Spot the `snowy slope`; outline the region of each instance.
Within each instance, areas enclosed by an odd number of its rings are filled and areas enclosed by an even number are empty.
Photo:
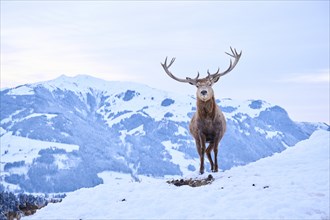
[[[157,179],[140,176],[140,182],[134,182],[129,175],[110,172],[105,172],[99,175],[104,179],[104,184],[88,189],[81,189],[68,194],[62,203],[49,205],[28,219],[158,219],[329,219],[329,131],[316,131],[308,140],[302,141],[295,146],[271,157],[265,158],[245,166],[233,168],[224,172],[214,174],[215,180],[211,185],[193,188],[188,186],[177,187],[166,183],[166,178]]]
[[[112,171],[128,173],[132,175],[145,175],[157,177],[163,177],[167,175],[189,175],[197,172],[199,160],[194,141],[189,132],[189,122],[196,109],[194,96],[172,93],[151,88],[145,85],[128,82],[111,82],[84,75],[69,77],[63,75],[56,79],[44,82],[23,85],[18,87],[1,91],[0,129],[1,147],[1,182],[28,192],[68,192],[84,187],[92,187],[103,182],[96,174],[105,171]],[[217,99],[217,103],[224,113],[227,121],[227,130],[219,149],[219,165],[221,170],[227,170],[235,166],[247,164],[282,151],[302,140],[308,139],[315,130],[329,130],[329,126],[321,123],[305,123],[292,121],[284,109],[261,100],[240,101],[229,99]],[[206,170],[210,170],[209,163],[206,163]],[[17,140],[24,140],[24,144],[20,144]]]
[[[1,136],[1,175],[4,176],[9,175],[13,173],[17,175],[24,176],[28,175],[29,169],[29,165],[41,158],[43,153],[50,151],[54,152],[54,163],[57,168],[61,170],[67,170],[72,168],[76,166],[80,162],[79,159],[80,158],[69,156],[73,151],[79,150],[79,146],[75,145],[66,144],[35,140],[23,137],[15,136],[8,132]],[[19,188],[14,184],[9,184],[5,182],[2,182],[3,186],[11,190]],[[31,146],[28,148],[25,146]]]

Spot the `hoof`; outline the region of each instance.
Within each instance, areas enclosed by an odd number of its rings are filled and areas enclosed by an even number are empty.
[[[212,175],[210,173],[207,178],[208,181],[210,181],[214,179]]]

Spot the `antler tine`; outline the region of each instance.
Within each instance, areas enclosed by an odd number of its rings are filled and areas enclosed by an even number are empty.
[[[228,55],[234,58],[235,59],[234,62],[230,59],[230,64],[228,68],[223,72],[219,72],[220,69],[218,67],[218,71],[215,73],[208,76],[212,78],[219,77],[220,77],[228,73],[232,70],[233,70],[236,65],[238,62],[241,56],[242,52],[242,50],[239,54],[235,48],[234,50],[231,46],[230,48],[231,52],[232,53],[224,52]],[[209,71],[208,72],[209,74]]]
[[[210,77],[219,73],[220,69],[219,66],[217,70],[214,74],[212,74],[208,71],[210,70],[207,70],[208,76],[209,77]]]
[[[186,77],[186,79],[181,79],[175,76],[170,72],[168,68],[174,63],[175,59],[176,58],[172,58],[172,59],[168,65],[167,64],[167,56],[164,63],[161,63],[161,64],[163,68],[167,74],[168,75],[173,79],[180,82],[189,83],[193,85],[196,85],[197,84],[197,80],[199,76],[199,72],[196,78],[194,79],[188,78],[190,77]]]
[[[195,79],[196,80],[199,78],[200,74],[201,73],[197,72],[197,75]]]
[[[175,60],[175,58],[171,58],[173,59],[171,60],[169,65],[167,65],[167,61],[168,57],[166,57],[163,65],[161,62],[161,65],[164,66],[164,65],[168,67],[168,68],[172,65]]]
[[[189,77],[186,77],[187,81],[188,80],[196,81],[196,84],[198,79],[200,75],[199,71],[198,73],[197,71],[197,76],[193,79]]]
[[[174,58],[176,57],[172,58],[172,60],[171,60],[169,65],[167,67],[169,68],[174,62],[176,58]]]
[[[234,58],[237,56],[238,56],[238,54],[235,48],[234,51],[231,46],[230,48],[232,53],[231,54],[227,52],[225,52],[226,54]]]

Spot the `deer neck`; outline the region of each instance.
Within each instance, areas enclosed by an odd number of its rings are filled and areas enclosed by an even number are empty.
[[[199,116],[203,118],[214,118],[215,114],[215,100],[214,95],[210,100],[206,101],[205,102],[198,99],[197,100],[197,111]]]

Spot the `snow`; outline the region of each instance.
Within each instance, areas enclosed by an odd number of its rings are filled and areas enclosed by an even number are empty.
[[[1,127],[0,128],[0,136],[4,135],[6,132],[6,130]]]
[[[75,150],[79,150],[79,146],[75,145],[59,143],[51,142],[36,140],[18,136],[12,135],[12,132],[6,132],[1,138],[1,171],[3,171],[3,164],[11,162],[21,161],[25,161],[25,163],[32,163],[33,159],[38,157],[38,154],[41,149],[45,149],[55,147],[59,149],[63,149],[68,152],[71,152]],[[28,148],[26,146],[32,146]]]
[[[29,112],[33,114],[31,114],[26,116],[27,117],[23,117],[15,119],[14,118],[14,117],[24,111],[26,109],[21,109],[16,111],[11,115],[8,117],[1,120],[1,124],[11,123],[12,124],[8,127],[10,128],[17,123],[26,120],[36,117],[40,117],[45,116],[47,120],[51,120],[53,118],[58,116],[57,114],[53,114],[39,113],[32,113],[33,110],[32,110]],[[51,126],[51,122],[49,122],[50,124]]]
[[[57,117],[57,114],[51,114],[37,113],[32,113],[34,114],[29,115],[22,120],[24,120],[29,119],[35,117],[37,117],[46,116],[47,120],[51,120],[52,118]]]
[[[34,91],[33,88],[32,88],[28,85],[22,85],[24,86],[20,86],[10,90],[8,93],[8,95],[34,95]]]
[[[107,100],[107,102],[112,104],[109,106],[102,106],[98,111],[99,113],[103,112],[107,112],[105,115],[105,119],[110,127],[114,124],[118,123],[122,120],[128,118],[136,113],[148,115],[156,121],[160,121],[164,119],[164,115],[169,112],[173,114],[170,120],[177,121],[187,121],[191,119],[187,115],[187,111],[189,110],[189,106],[187,106],[187,101],[188,97],[186,96],[175,94],[171,94],[167,92],[157,90],[144,86],[138,84],[132,85],[129,87],[124,84],[121,88],[116,88],[112,87],[112,91],[109,91],[108,94],[112,94]],[[130,88],[130,90],[138,92],[135,97],[128,101],[123,101],[122,98],[115,97],[119,95],[128,90],[122,88]],[[177,103],[174,105],[170,105],[165,107],[161,105],[162,101],[170,97],[177,97],[175,101]],[[110,115],[114,115],[111,118]],[[126,112],[123,113],[124,109]]]
[[[39,157],[39,151],[43,149],[55,148],[59,149],[63,149],[67,152],[71,152],[75,150],[79,150],[79,146],[75,145],[59,143],[51,142],[36,140],[18,136],[12,135],[12,131],[2,134],[0,143],[1,155],[1,161],[0,171],[3,177],[9,174],[28,175],[29,167],[32,163],[34,159]],[[54,155],[55,159],[55,163],[59,169],[69,169],[76,165],[76,161],[69,158],[65,155]],[[19,162],[24,161],[27,166],[9,168],[11,169],[4,172],[5,165],[8,163]],[[20,189],[17,185],[11,184],[5,182],[1,182],[5,187],[9,187],[10,190],[18,190]],[[29,145],[31,147],[25,147]]]
[[[189,96],[158,90],[141,84],[129,82],[123,82],[107,81],[86,75],[78,75],[74,77],[70,77],[63,75],[56,79],[31,85],[32,88],[37,87],[41,85],[50,91],[54,91],[58,89],[70,91],[78,95],[79,98],[87,104],[87,94],[92,94],[94,97],[99,98],[97,105],[99,105],[100,97],[109,96],[105,101],[112,105],[108,106],[99,106],[100,108],[96,111],[101,114],[107,112],[104,119],[105,119],[110,127],[115,124],[139,111],[143,114],[146,114],[158,121],[162,120],[167,112],[174,114],[171,120],[178,121],[187,121],[191,119],[187,115],[187,111],[190,107],[188,103],[195,104],[195,100]],[[167,106],[168,107],[161,106],[162,101],[170,97],[176,97],[176,104]],[[121,96],[129,90],[136,93],[133,98],[124,102]],[[126,113],[114,118],[110,115],[117,115],[123,112],[123,109],[127,111]],[[146,102],[148,102],[148,108],[146,108]],[[79,111],[81,110],[77,109],[75,110]]]
[[[161,143],[165,146],[166,151],[173,157],[170,160],[172,163],[180,165],[180,168],[183,173],[184,176],[191,175],[192,171],[188,170],[188,166],[191,165],[195,167],[199,167],[199,161],[192,159],[185,158],[185,154],[184,153],[177,150],[175,149],[178,148],[178,144],[175,144],[170,141],[165,141]]]
[[[17,110],[11,115],[7,118],[3,119],[2,119],[0,123],[3,124],[9,123],[13,121],[13,117],[20,113],[24,111],[26,109],[20,109],[22,110]]]
[[[96,99],[98,108],[97,113],[103,114],[106,121],[109,127],[131,116],[137,112],[148,115],[157,121],[163,120],[166,113],[172,113],[170,119],[177,122],[190,121],[190,117],[186,113],[193,107],[195,107],[195,98],[187,94],[176,94],[165,91],[161,91],[144,85],[130,82],[121,82],[107,81],[86,75],[78,75],[74,77],[70,77],[63,75],[53,80],[22,86],[10,90],[7,95],[33,95],[35,88],[41,86],[51,91],[60,90],[73,92],[85,103],[87,107],[90,107],[87,100],[87,94],[92,94]],[[229,99],[222,99],[220,105],[224,107],[228,106],[236,108],[232,113],[225,112],[226,118],[241,121],[241,122],[249,116],[253,118],[259,116],[259,113],[273,106],[268,103],[261,100],[257,108],[251,108],[252,100],[242,102]],[[128,101],[123,101],[122,95],[129,90],[136,93],[134,97]],[[162,101],[171,97],[176,97],[175,104],[171,104],[167,106],[161,106]],[[105,101],[110,106],[101,106],[101,97],[107,97]],[[80,112],[86,116],[86,112]],[[82,109],[76,109],[78,112]],[[146,106],[146,101],[149,104]]]
[[[277,131],[266,131],[267,135],[266,134],[266,138],[271,139],[278,136],[283,136],[283,134],[281,132]]]
[[[178,131],[174,133],[176,134],[174,135],[181,135],[185,136],[185,135],[189,134],[188,130],[185,128],[181,126],[178,126]]]
[[[57,165],[58,169],[67,169],[67,170],[75,166],[76,166],[76,162],[74,160],[70,160],[67,155],[60,154],[59,156],[59,154],[55,155],[57,154],[54,155],[55,163]]]
[[[144,126],[145,125],[141,125],[129,131],[125,130],[120,131],[121,135],[119,138],[121,139],[122,143],[125,143],[125,139],[127,135],[145,135]]]
[[[263,135],[266,135],[266,138],[271,139],[278,136],[283,136],[283,133],[278,131],[267,131],[258,127],[253,128],[259,133]]]
[[[302,141],[282,152],[242,167],[236,167],[226,171],[213,174],[215,181],[210,185],[194,188],[187,186],[177,187],[166,183],[166,179],[157,179],[143,176],[139,176],[140,182],[134,182],[130,175],[111,172],[104,172],[99,175],[104,180],[104,184],[91,188],[85,188],[67,194],[66,198],[60,203],[49,205],[26,219],[170,219],[329,219],[329,131],[318,130],[308,140]],[[191,173],[190,177],[201,177]],[[202,177],[207,177],[205,173]]]
[[[226,107],[226,106],[233,107],[236,109],[230,113],[226,112],[225,113],[226,118],[236,118],[234,117],[237,113],[238,114],[244,113],[245,115],[242,115],[239,121],[242,122],[248,117],[244,116],[246,115],[249,116],[252,118],[258,117],[261,112],[263,111],[274,106],[264,101],[259,101],[262,103],[261,104],[260,108],[258,108],[254,109],[250,106],[253,101],[249,100],[245,101],[236,100],[228,99],[221,99],[221,106]]]
[[[78,75],[74,77],[70,77],[65,75],[61,75],[61,76],[53,80],[48,81],[34,84],[32,85],[37,86],[41,84],[46,88],[51,91],[53,91],[59,89],[59,88],[76,92],[77,94],[82,93],[87,93],[91,91],[90,88],[97,88],[101,86],[102,88],[106,88],[106,86],[107,82],[87,75]]]

